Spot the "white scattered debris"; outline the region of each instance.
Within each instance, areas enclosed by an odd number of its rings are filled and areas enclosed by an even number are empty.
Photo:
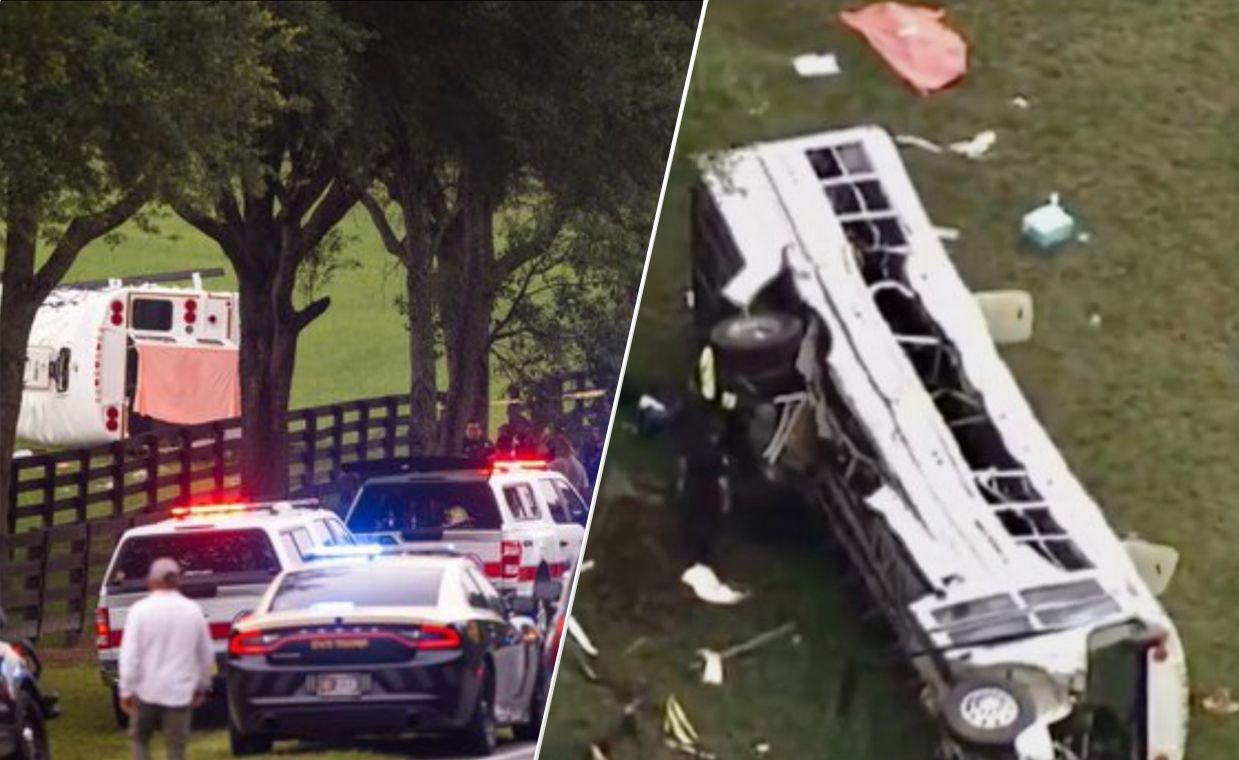
[[[1091,240],[1091,232],[1083,231],[1078,234],[1076,238],[1077,242],[1084,244],[1088,244]]]
[[[1102,317],[1099,313],[1095,312],[1090,315],[1089,319],[1089,323],[1091,327],[1095,328],[1099,328],[1102,324]]]
[[[998,135],[992,130],[985,130],[966,140],[952,143],[947,146],[948,150],[973,160],[981,159],[988,153],[996,141]]]
[[[595,658],[598,654],[600,654],[574,616],[569,615],[567,622],[568,633],[571,637],[585,653]]]
[[[1017,109],[1025,110],[1029,108],[1030,104],[1029,100],[1023,96],[1017,95],[1010,100],[1010,104]]]
[[[934,154],[941,154],[945,152],[944,148],[936,143],[917,135],[901,134],[894,137],[895,143],[902,146],[918,148]]]
[[[709,603],[721,605],[734,605],[746,598],[748,594],[734,590],[719,580],[714,571],[706,565],[696,564],[685,571],[681,577],[681,581],[690,587],[698,598]]]
[[[758,741],[753,744],[753,750],[756,755],[760,757],[769,754],[771,747],[770,743],[765,741]]]
[[[954,242],[959,240],[961,236],[961,232],[958,228],[946,226],[934,226],[933,228],[935,233],[940,240],[947,242]]]
[[[1058,193],[1051,193],[1047,202],[1025,214],[1022,221],[1022,234],[1026,239],[1042,249],[1051,249],[1073,238],[1076,232],[1076,220],[1060,205],[1060,197]]]
[[[1223,715],[1227,716],[1239,714],[1239,702],[1234,700],[1228,688],[1219,688],[1202,699],[1202,705],[1207,712],[1217,715]]]
[[[674,696],[669,696],[666,701],[663,728],[666,738],[666,746],[681,753],[704,760],[711,760],[716,756],[701,747],[699,734],[689,720],[683,708]]]
[[[587,560],[582,563],[579,569],[579,574],[584,574],[594,569],[596,562],[592,560]]]
[[[590,751],[591,760],[609,760],[608,756],[603,751],[597,744],[591,744]]]
[[[643,411],[653,411],[661,413],[668,413],[668,408],[660,400],[653,396],[648,394],[644,394],[639,398],[637,406],[638,410]]]
[[[797,56],[793,59],[792,63],[798,75],[804,78],[809,78],[838,75],[841,71],[836,55],[832,53],[810,53]]]
[[[748,115],[755,117],[764,114],[769,110],[770,102],[768,99],[764,99],[757,103],[756,103],[748,109]]]
[[[696,652],[701,658],[704,664],[702,678],[702,683],[709,685],[722,685],[724,679],[723,668],[723,661],[720,653],[709,649],[700,649]]]

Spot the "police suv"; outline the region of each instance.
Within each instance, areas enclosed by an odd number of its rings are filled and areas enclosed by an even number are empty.
[[[96,612],[96,644],[104,684],[111,688],[117,722],[124,726],[128,720],[120,708],[117,688],[119,650],[128,609],[147,594],[147,572],[153,560],[163,557],[173,558],[183,568],[182,592],[199,603],[208,622],[219,665],[224,662],[229,634],[236,620],[253,611],[274,577],[284,571],[305,566],[325,547],[352,546],[355,540],[335,513],[318,507],[316,500],[183,507],[174,508],[169,519],[127,531],[120,540],[105,575]]]
[[[562,475],[548,470],[545,461],[520,460],[491,462],[446,458],[415,459],[372,463],[357,468],[357,474],[366,478],[347,512],[346,523],[359,540],[391,545],[447,541],[455,550],[473,559],[501,593],[531,596],[536,581],[557,580],[575,566],[585,536],[580,518],[586,510],[585,502]]]

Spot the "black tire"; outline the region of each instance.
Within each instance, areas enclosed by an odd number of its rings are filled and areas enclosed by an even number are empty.
[[[1036,715],[1035,705],[1025,689],[1016,684],[1001,680],[976,678],[963,680],[953,686],[940,704],[940,713],[950,733],[967,749],[981,751],[999,751],[1010,748],[1021,732],[1035,721]]]
[[[38,701],[28,690],[23,689],[15,700],[14,725],[14,737],[16,741],[14,753],[10,756],[10,760],[50,760],[51,754],[45,717]]]
[[[229,725],[229,741],[231,753],[234,757],[242,757],[270,753],[273,747],[274,739],[272,735],[265,733],[247,733],[240,730],[230,720]]]
[[[710,330],[710,343],[714,349],[719,377],[725,387],[731,386],[765,395],[786,392],[800,383],[794,366],[804,332],[803,322],[798,318],[782,312],[763,312],[758,314],[733,316],[719,322]]]
[[[458,732],[461,750],[468,756],[483,757],[491,755],[497,746],[496,729],[493,701],[494,682],[489,664],[484,671],[480,690],[469,720]]]
[[[111,700],[114,719],[118,728],[123,730],[128,728],[130,717],[124,710],[121,705],[121,701],[118,687],[114,686],[111,689]]]

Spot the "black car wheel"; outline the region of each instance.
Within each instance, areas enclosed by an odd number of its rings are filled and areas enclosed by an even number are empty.
[[[763,312],[758,314],[733,316],[716,324],[710,333],[710,342],[714,348],[723,386],[736,385],[761,395],[776,394],[791,391],[799,381],[794,365],[804,331],[804,326],[800,318],[781,312]]]
[[[50,747],[43,712],[36,699],[27,691],[22,691],[15,702],[15,728],[16,748],[12,760],[51,760]]]
[[[497,744],[496,729],[496,722],[492,697],[494,681],[489,666],[483,672],[482,682],[473,712],[468,722],[460,731],[462,750],[470,756],[487,756],[492,754]]]
[[[1036,711],[1033,702],[1024,689],[1015,684],[995,679],[966,679],[953,686],[941,704],[941,714],[950,732],[968,750],[1002,750],[1010,748],[1019,734],[1035,721]]]
[[[240,757],[270,753],[273,746],[273,738],[270,734],[260,733],[247,733],[239,730],[230,720],[229,725],[229,738],[231,754],[235,757]]]

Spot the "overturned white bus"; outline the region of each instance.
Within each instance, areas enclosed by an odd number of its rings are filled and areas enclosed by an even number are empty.
[[[239,416],[239,314],[237,293],[205,291],[198,272],[180,272],[62,287],[49,296],[36,314],[28,346],[17,437],[31,443],[52,446],[92,445],[118,440],[143,430],[153,422],[186,425]],[[190,279],[191,287],[171,287],[167,283]],[[223,274],[218,269],[205,275]]]

